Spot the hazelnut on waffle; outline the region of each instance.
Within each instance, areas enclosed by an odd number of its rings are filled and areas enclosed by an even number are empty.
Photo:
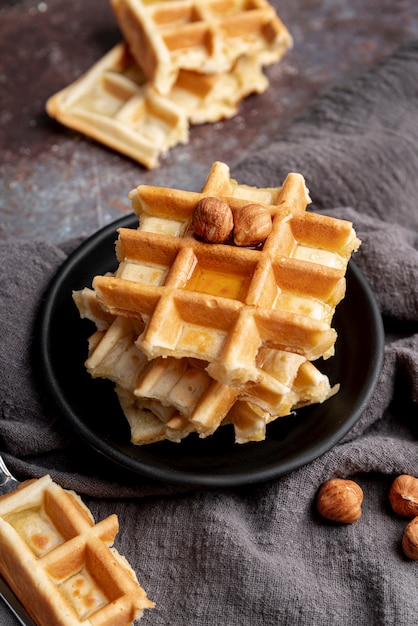
[[[83,625],[100,626],[126,626],[142,616],[144,609],[154,606],[140,586],[134,572],[126,559],[112,546],[118,530],[117,515],[112,515],[96,524],[89,510],[74,492],[65,490],[52,481],[48,475],[39,479],[23,483],[14,491],[0,498],[0,572],[33,619],[38,625],[71,626]]]
[[[255,57],[260,65],[267,65],[280,60],[292,43],[290,34],[277,15],[273,7],[265,0],[198,0],[110,0],[125,40],[129,43],[133,55],[148,79],[161,94],[168,94],[182,69],[192,70],[202,73],[216,73],[229,72],[238,58],[244,55]]]
[[[256,360],[263,347],[299,354],[310,360],[333,355],[336,333],[331,324],[335,307],[345,294],[345,272],[350,255],[360,245],[351,223],[305,211],[309,198],[303,178],[300,174],[290,174],[280,188],[275,190],[259,190],[239,185],[230,179],[229,168],[217,162],[212,168],[205,185],[200,193],[141,186],[131,195],[140,223],[138,230],[120,228],[117,253],[120,264],[115,276],[96,276],[92,284],[101,306],[113,315],[142,320],[146,326],[137,341],[138,348],[150,359],[162,356],[195,358],[208,363],[207,371],[214,380],[241,391],[250,383],[259,383],[262,377]],[[230,206],[236,223],[243,208],[255,202],[271,217],[271,231],[260,248],[254,249],[227,244],[210,244],[197,240],[190,232],[194,209],[201,199],[215,197]]]
[[[189,124],[212,122],[235,115],[240,101],[251,93],[264,91],[269,84],[259,63],[253,58],[240,58],[228,74],[206,75],[191,71],[181,71],[169,93],[163,96],[147,81],[129,51],[127,44],[123,42],[117,45],[76,81],[48,99],[46,106],[48,114],[66,126],[83,134],[139,162],[150,169],[158,166],[159,158],[175,145],[188,143],[189,137]]]

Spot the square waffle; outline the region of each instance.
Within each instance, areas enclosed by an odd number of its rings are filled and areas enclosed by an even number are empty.
[[[290,174],[279,190],[258,190],[239,185],[230,179],[229,168],[218,162],[212,168],[205,185],[200,193],[144,186],[138,187],[131,196],[140,221],[139,229],[120,229],[116,252],[120,263],[115,276],[96,276],[92,284],[101,306],[113,315],[142,320],[146,325],[136,343],[149,360],[157,357],[194,358],[208,363],[207,370],[211,377],[224,385],[241,390],[250,383],[259,383],[262,377],[256,360],[264,347],[298,354],[310,360],[333,355],[336,332],[331,325],[335,307],[345,294],[345,272],[349,258],[359,243],[351,223],[305,211],[309,198],[302,175]],[[264,198],[263,206],[271,214],[272,230],[261,248],[251,249],[234,246],[202,243],[190,234],[190,227],[194,208],[199,199],[216,195],[227,202],[235,214],[255,198]]]
[[[89,510],[74,492],[65,490],[52,481],[48,475],[36,480],[25,482],[14,491],[0,498],[0,572],[36,623],[40,625],[71,626],[86,624],[97,626],[126,626],[142,616],[144,609],[154,606],[138,583],[136,576],[126,559],[112,546],[118,530],[117,515],[112,515],[96,524]]]
[[[252,58],[240,58],[228,74],[206,75],[191,71],[181,71],[169,93],[162,97],[147,80],[129,52],[128,45],[123,42],[117,45],[76,81],[48,99],[46,108],[49,115],[68,127],[80,132],[139,162],[148,168],[157,167],[160,157],[175,145],[188,143],[189,137],[189,124],[212,122],[235,115],[240,101],[251,93],[259,93],[267,89],[268,83],[257,60]]]
[[[272,420],[285,415],[306,404],[322,402],[335,392],[336,388],[331,389],[328,378],[302,357],[294,354],[265,349],[260,357],[264,380],[240,393],[212,379],[204,368],[204,363],[189,359],[161,358],[148,361],[134,343],[140,329],[135,320],[116,317],[108,327],[94,333],[89,339],[89,356],[86,362],[87,370],[93,378],[100,377],[114,382],[120,404],[131,428],[131,441],[136,444],[152,443],[165,439],[178,442],[193,431],[204,437],[210,435],[223,423],[233,423],[237,442],[264,439],[266,425]],[[82,316],[93,318],[87,313],[81,309]],[[102,319],[95,314],[94,318],[102,325]]]
[[[255,418],[265,437],[265,425],[273,420],[291,413],[294,409],[307,404],[322,402],[337,390],[331,388],[328,378],[309,362],[295,354],[272,351],[266,359],[264,377],[260,383],[251,386],[240,392],[212,379],[201,363],[189,359],[159,358],[152,361],[139,379],[133,394],[139,399],[150,398],[177,410],[178,414],[167,420],[166,425],[174,431],[187,428],[203,437],[210,435],[223,423],[234,423],[237,441],[239,439],[240,411],[247,415],[251,412],[252,426]],[[267,370],[274,363],[274,368]]]
[[[278,61],[292,44],[291,36],[271,5],[265,0],[162,0],[111,0],[116,17],[125,39],[129,44],[134,57],[148,79],[161,94],[168,94],[177,80],[180,71],[185,69],[203,73],[216,73],[229,72],[239,57],[244,55],[256,58],[258,63],[264,66]]]
[[[131,427],[132,441],[139,444],[166,439],[178,442],[192,431],[206,437],[224,423],[233,423],[237,442],[264,439],[266,424],[307,404],[322,402],[338,390],[338,386],[331,388],[329,381],[303,354],[287,349],[271,347],[270,342],[259,345],[255,357],[237,381],[228,371],[228,384],[212,375],[213,363],[194,356],[175,355],[149,357],[143,349],[143,337],[154,316],[153,306],[148,310],[132,311],[132,301],[123,314],[98,302],[99,291],[86,289],[75,293],[74,298],[82,316],[93,320],[100,330],[91,337],[87,368],[91,375],[108,378],[114,382],[120,403]],[[266,263],[271,263],[278,250],[292,250],[292,255],[280,259],[287,272],[281,280],[286,289],[277,289],[276,303],[296,318],[297,333],[300,325],[299,317],[321,322],[329,330],[335,306],[344,294],[346,266],[351,253],[360,245],[350,222],[321,217],[317,222],[315,214],[306,213],[309,196],[302,175],[290,174],[280,188],[261,189],[239,184],[231,178],[226,164],[215,163],[200,194],[143,186],[129,193],[139,219],[138,230],[120,230],[116,249],[120,263],[115,277],[131,297],[130,286],[147,285],[158,303],[154,288],[166,285],[175,274],[174,267],[183,245],[199,258],[201,248],[215,252],[216,279],[223,278],[219,268],[225,267],[225,257],[218,262],[218,252],[229,250],[227,257],[230,279],[222,295],[206,293],[209,281],[205,280],[202,294],[211,299],[238,299],[239,306],[246,302],[236,281],[237,268],[247,268],[236,247],[200,243],[197,249],[190,228],[190,216],[197,201],[205,194],[226,197],[239,207],[250,202],[262,202],[281,218],[287,230],[281,231],[282,247],[267,239],[262,249],[244,251],[263,257],[268,250]],[[191,270],[183,267],[177,272],[187,284],[196,269]],[[320,283],[313,290],[304,286],[314,278]],[[290,234],[288,228],[295,216],[299,218]],[[303,269],[306,281],[295,279]],[[289,260],[296,259],[296,274]],[[101,277],[96,277],[94,285],[101,284]],[[302,221],[307,214],[311,222]]]

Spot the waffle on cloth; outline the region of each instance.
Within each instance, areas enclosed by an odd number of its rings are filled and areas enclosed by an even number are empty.
[[[93,626],[126,626],[142,616],[144,610],[154,606],[138,582],[134,572],[126,559],[112,546],[118,530],[118,519],[114,514],[95,524],[90,511],[73,491],[64,490],[47,475],[39,479],[24,482],[15,490],[0,498],[0,572],[38,625],[75,626],[82,624]]]
[[[215,162],[200,193],[141,185],[129,194],[139,221],[138,229],[120,229],[116,249],[119,266],[114,275],[96,276],[91,287],[73,293],[80,315],[96,322],[97,330],[90,339],[86,366],[91,375],[112,380],[130,426],[134,443],[149,443],[163,439],[178,441],[195,430],[201,436],[211,435],[221,424],[233,423],[237,442],[265,439],[266,424],[301,406],[324,401],[337,390],[311,361],[332,356],[337,335],[331,324],[336,306],[344,296],[346,267],[352,253],[361,245],[351,223],[305,211],[310,199],[302,174],[290,173],[279,188],[262,189],[239,184],[231,178],[227,164]],[[195,237],[191,225],[196,204],[203,198],[214,198],[227,202],[236,219],[243,207],[256,203],[271,217],[271,231],[260,247],[244,248],[235,245],[206,243]]]
[[[273,7],[265,0],[201,0],[197,1],[183,0],[110,0],[125,39],[129,44],[133,54],[147,78],[161,94],[168,94],[178,78],[179,72],[184,69],[207,73],[229,72],[241,56],[256,57],[259,63],[264,66],[278,61],[292,42],[288,31],[277,15]]]

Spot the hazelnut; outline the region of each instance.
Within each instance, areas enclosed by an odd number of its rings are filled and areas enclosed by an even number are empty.
[[[254,246],[259,244],[265,240],[272,230],[272,221],[270,213],[264,206],[257,204],[249,204],[237,210],[234,215],[234,243],[238,246]]]
[[[232,232],[233,226],[233,214],[231,209],[227,203],[215,197],[204,197],[196,204],[193,215],[192,222],[192,227],[196,235],[210,243],[222,243],[226,241]]]
[[[389,498],[392,508],[396,513],[405,517],[413,517],[418,516],[418,479],[412,476],[404,474],[397,477],[392,484],[389,493]]]
[[[414,560],[418,560],[418,516],[412,519],[405,528],[402,540],[402,548],[404,552],[407,557]]]
[[[355,482],[351,480],[335,478],[324,483],[319,489],[317,497],[317,508],[321,516],[331,521],[350,524],[360,518],[362,513],[361,506],[363,499],[363,492],[360,486]]]

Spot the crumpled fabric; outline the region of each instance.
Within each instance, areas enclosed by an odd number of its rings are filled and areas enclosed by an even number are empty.
[[[384,320],[385,342],[383,367],[370,403],[359,420],[337,445],[317,459],[286,476],[265,483],[239,487],[206,489],[163,484],[125,473],[80,450],[80,444],[55,413],[34,375],[36,364],[32,343],[40,295],[67,256],[69,246],[59,247],[43,241],[7,241],[0,246],[0,450],[11,470],[20,478],[48,473],[61,485],[79,492],[97,520],[116,512],[121,526],[115,546],[128,557],[156,609],[146,612],[140,624],[167,626],[243,626],[302,626],[413,625],[418,613],[418,565],[404,556],[400,544],[407,521],[391,511],[387,494],[395,476],[404,473],[418,475],[418,42],[410,42],[370,70],[329,90],[284,135],[273,139],[266,148],[231,165],[231,174],[240,182],[260,186],[278,186],[289,171],[303,172],[313,201],[310,209],[352,221],[362,244],[354,259],[371,285]],[[364,492],[362,518],[350,525],[340,525],[322,520],[315,509],[315,496],[322,482],[335,476],[357,480]],[[9,613],[0,604],[1,623],[12,623]]]

